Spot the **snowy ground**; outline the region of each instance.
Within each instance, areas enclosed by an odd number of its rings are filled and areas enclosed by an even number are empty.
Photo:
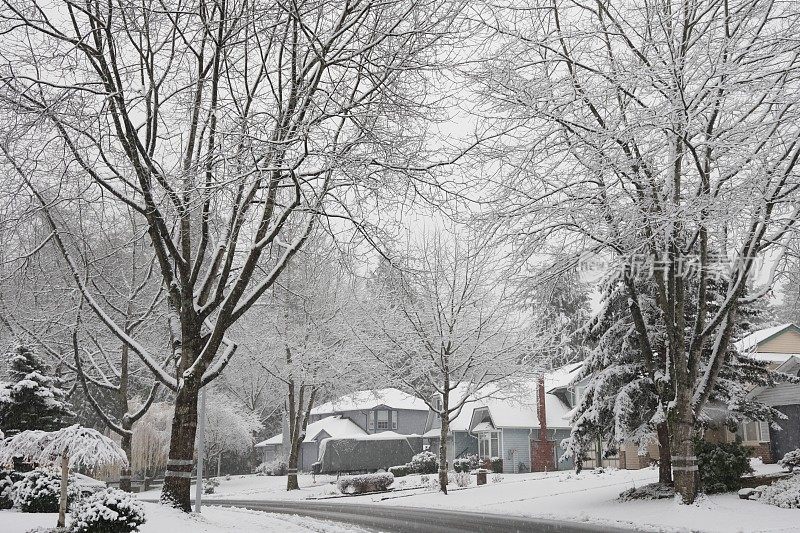
[[[476,487],[473,476],[470,488],[462,489],[452,486],[450,495],[444,496],[428,486],[378,495],[342,498],[327,501],[438,508],[581,521],[654,531],[754,532],[758,531],[787,532],[800,530],[800,510],[786,510],[752,501],[740,500],[735,493],[702,497],[694,506],[679,505],[674,500],[618,502],[616,497],[625,489],[653,482],[657,479],[657,471],[653,469],[633,470],[610,470],[600,473],[585,471],[578,475],[570,472],[537,473],[513,475],[505,474],[499,479],[490,474],[488,486]],[[215,499],[289,500],[324,498],[337,494],[333,478],[318,476],[315,483],[310,476],[300,476],[301,491],[285,492],[285,477],[234,476],[229,480],[221,478],[215,495],[205,497],[209,504]],[[421,476],[408,476],[395,481],[395,489],[407,489],[421,484]],[[777,466],[753,462],[758,473],[778,472]],[[151,491],[141,497],[157,497],[157,491]],[[436,476],[428,476],[429,482],[434,482]]]
[[[153,503],[144,503],[147,521],[141,529],[139,533],[225,533],[229,532],[244,533],[343,533],[365,531],[353,526],[345,526],[331,522],[296,516],[272,514],[238,509],[210,507],[204,508],[201,515],[188,514]],[[43,513],[45,514],[21,513],[14,511],[0,511],[0,530],[4,533],[23,533],[40,528],[53,528],[57,521],[57,514]]]

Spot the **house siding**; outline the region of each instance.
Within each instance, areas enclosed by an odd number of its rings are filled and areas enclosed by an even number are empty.
[[[478,453],[478,439],[465,431],[454,431],[452,434],[452,438],[454,445],[454,452],[456,457],[465,457],[470,455],[474,455]]]
[[[757,352],[764,353],[800,353],[800,333],[794,330],[788,330],[766,341],[761,342],[757,347]]]
[[[513,473],[518,472],[518,465],[521,463],[525,465],[528,471],[530,471],[531,465],[530,442],[530,430],[522,428],[503,428],[501,437],[502,441],[501,445],[502,449],[503,469],[503,473]]]
[[[783,430],[780,431],[770,428],[771,449],[773,460],[779,460],[788,452],[800,448],[800,404],[789,405],[778,406],[774,407],[786,415],[789,419],[777,421]],[[797,402],[797,397],[793,400]]]

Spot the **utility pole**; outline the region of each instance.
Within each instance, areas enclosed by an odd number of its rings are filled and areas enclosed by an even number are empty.
[[[203,488],[203,476],[206,420],[205,412],[206,408],[206,392],[204,386],[200,391],[198,417],[198,432],[197,455],[197,476],[195,502],[195,513],[201,513],[201,509]]]

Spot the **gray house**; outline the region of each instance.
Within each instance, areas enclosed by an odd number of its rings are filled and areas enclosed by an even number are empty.
[[[358,391],[318,406],[311,411],[305,437],[301,447],[298,468],[302,471],[310,471],[312,464],[318,461],[321,441],[328,438],[356,438],[385,432],[406,435],[421,435],[425,430],[428,413],[428,407],[422,400],[394,388]],[[263,449],[265,463],[287,455],[283,432],[255,445],[259,449]]]
[[[745,444],[751,443],[758,451],[764,462],[774,462],[782,458],[787,452],[800,448],[800,384],[780,383],[772,387],[759,387],[750,392],[749,396],[754,398],[772,407],[786,415],[787,419],[777,421],[780,431],[764,422],[755,421],[742,424],[737,432]],[[796,376],[800,376],[800,356],[791,356],[776,368],[777,371]]]

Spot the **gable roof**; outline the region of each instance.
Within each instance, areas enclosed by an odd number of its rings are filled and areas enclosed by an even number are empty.
[[[754,351],[758,345],[771,339],[783,333],[788,330],[793,330],[800,334],[800,327],[792,323],[787,323],[767,328],[757,330],[746,336],[734,343],[735,348],[742,353],[746,353]]]
[[[337,413],[347,411],[366,411],[384,405],[392,409],[405,410],[428,411],[428,406],[420,399],[395,388],[384,388],[386,389],[367,390],[357,391],[320,405],[311,410],[311,415],[320,415]]]
[[[337,415],[324,418],[318,421],[308,424],[303,442],[311,442],[324,431],[328,437],[345,437],[366,435],[366,432],[349,419]],[[270,438],[255,445],[256,448],[263,447],[269,445],[278,445],[283,443],[283,434],[281,433]]]
[[[474,413],[479,410],[484,409],[488,411],[495,428],[539,428],[540,424],[537,413],[536,399],[537,395],[537,383],[533,381],[520,386],[521,395],[511,398],[489,398],[476,402],[472,411],[470,427],[474,424]],[[555,394],[545,394],[545,405],[548,428],[569,428],[570,424],[567,416],[569,409]]]
[[[565,365],[545,375],[545,390],[549,393],[555,390],[568,387],[576,382],[584,365],[584,361],[580,361]]]

